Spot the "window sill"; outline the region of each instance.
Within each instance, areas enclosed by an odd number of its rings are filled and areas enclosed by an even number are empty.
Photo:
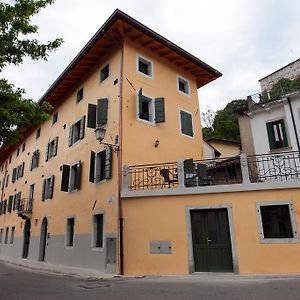
[[[270,154],[274,154],[283,152],[292,150],[292,147],[290,146],[288,147],[284,147],[273,149],[269,151]]]
[[[265,239],[260,238],[260,243],[263,244],[290,244],[299,243],[300,241],[298,237],[294,238],[263,238]]]
[[[138,121],[145,124],[153,126],[157,125],[156,124],[155,122],[145,120],[138,117],[137,116],[137,121]]]

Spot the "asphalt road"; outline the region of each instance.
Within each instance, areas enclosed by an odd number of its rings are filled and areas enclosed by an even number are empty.
[[[279,300],[300,299],[300,275],[296,276],[278,277],[244,277],[232,275],[220,275],[216,274],[188,276],[184,277],[174,277],[130,278],[120,278],[104,280],[87,279],[83,279],[34,271],[2,263],[0,263],[0,299],[40,300],[47,299],[102,299],[109,300],[114,299],[129,300],[139,300],[182,299],[186,300],[193,299],[205,299],[240,300],[257,299],[262,300],[266,299]]]

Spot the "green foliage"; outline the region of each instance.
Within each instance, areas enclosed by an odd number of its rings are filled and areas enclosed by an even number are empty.
[[[247,101],[243,99],[235,100],[228,103],[224,109],[218,110],[215,114],[214,121],[212,127],[205,127],[202,129],[203,135],[205,139],[214,138],[219,138],[237,141],[240,141],[240,136],[239,131],[237,111],[246,106],[247,105]]]
[[[37,39],[32,38],[32,35],[38,33],[38,27],[31,23],[31,18],[43,8],[52,4],[55,0],[13,0],[8,3],[5,1],[0,1],[0,62],[0,73],[6,65],[20,65],[26,56],[33,60],[38,60],[40,59],[47,60],[49,52],[58,48],[63,43],[62,39],[58,38],[53,41],[49,41],[45,44],[41,44]],[[15,87],[4,79],[0,79],[0,146],[14,144],[18,142],[22,136],[21,133],[21,128],[27,128],[38,124],[48,119],[52,107],[48,103],[38,104],[32,100],[24,98],[25,91]],[[29,34],[30,38],[26,38]]]
[[[269,91],[270,98],[265,90],[262,94],[261,102],[265,103],[271,101],[276,100],[287,94],[292,92],[299,91],[300,89],[300,78],[298,79],[293,80],[285,78],[281,78],[278,82],[274,84],[270,92]]]

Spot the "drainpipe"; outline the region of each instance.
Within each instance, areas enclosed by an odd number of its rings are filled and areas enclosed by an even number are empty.
[[[298,151],[300,151],[300,147],[298,134],[295,122],[294,114],[293,111],[290,99],[288,96],[287,99],[289,106],[290,111],[293,125],[294,130],[297,144]]]
[[[120,72],[119,95],[119,141],[120,145],[119,150],[117,153],[118,161],[118,210],[119,244],[119,274],[122,275],[124,274],[124,257],[123,234],[123,223],[122,200],[121,194],[122,186],[122,145],[123,141],[122,136],[122,119],[123,85],[123,75],[124,53],[124,39],[122,42],[121,56],[120,67]]]
[[[3,180],[1,191],[1,199],[2,205],[3,205],[4,191],[5,186],[6,182],[7,172],[7,162],[6,160],[5,166],[5,170]],[[1,215],[3,216],[3,224],[2,226],[3,230],[2,235],[1,239],[2,237],[1,248],[1,255],[3,252],[4,241],[3,238],[5,235],[5,230],[4,232],[5,225],[6,213]],[[6,205],[6,211],[7,213],[7,209],[8,205]],[[1,210],[2,209],[3,211],[3,206],[2,206]],[[4,236],[3,235],[4,233]]]

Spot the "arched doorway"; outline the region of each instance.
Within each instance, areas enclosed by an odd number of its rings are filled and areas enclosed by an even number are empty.
[[[39,261],[44,261],[45,257],[46,244],[47,236],[47,232],[48,222],[46,217],[44,217],[42,222],[41,229],[40,241],[39,254]]]
[[[23,245],[22,258],[26,258],[25,259],[28,257],[29,250],[30,238],[31,220],[30,219],[26,219],[26,220],[23,233]]]

